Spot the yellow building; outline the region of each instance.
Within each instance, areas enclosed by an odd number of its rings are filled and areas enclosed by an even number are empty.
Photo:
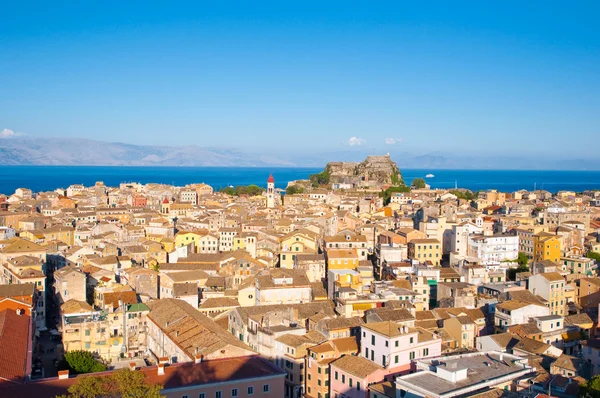
[[[414,239],[408,243],[408,254],[409,258],[424,263],[428,261],[439,267],[442,255],[442,250],[440,241],[436,239]]]
[[[181,231],[176,234],[175,239],[175,247],[181,247],[186,246],[193,243],[197,250],[199,249],[200,239],[204,234],[198,232],[192,231]]]
[[[316,234],[307,230],[299,230],[286,235],[281,240],[280,251],[280,267],[291,269],[293,266],[296,254],[305,253],[318,253],[318,238]]]
[[[356,249],[328,249],[327,252],[328,270],[355,269],[359,264],[359,257]]]
[[[541,232],[534,235],[534,256],[533,258],[535,262],[538,262],[546,260],[552,261],[556,263],[560,263],[561,253],[561,242],[559,237],[545,232]]]

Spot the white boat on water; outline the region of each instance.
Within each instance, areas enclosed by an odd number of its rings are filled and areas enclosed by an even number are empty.
[[[432,173],[428,174],[427,173],[426,178],[434,178],[435,177],[434,174],[430,174]]]

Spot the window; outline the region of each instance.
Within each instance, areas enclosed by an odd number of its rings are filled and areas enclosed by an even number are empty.
[[[338,371],[335,371],[335,380],[338,380]]]
[[[206,394],[204,393],[199,393],[198,398],[206,398]]]
[[[239,389],[236,388],[232,389],[231,396],[233,397],[237,397],[238,395],[238,390]]]
[[[263,386],[263,392],[269,392],[270,388],[271,387],[267,384],[266,384],[264,385]]]
[[[183,395],[182,398],[189,398],[188,395]]]
[[[254,391],[253,386],[249,386],[247,390],[248,394],[249,395],[253,395]]]
[[[399,347],[399,341],[395,341],[395,347]]]
[[[375,335],[372,335],[371,338],[371,345],[375,345]]]
[[[385,341],[385,346],[388,347],[389,346],[389,342],[387,341]]]
[[[399,357],[397,354],[395,357],[395,363],[397,364],[399,361]]]
[[[215,396],[215,398],[222,398],[222,392],[220,391],[216,391]]]
[[[85,348],[88,349],[89,349],[91,345],[90,342],[85,342]]]
[[[349,378],[349,387],[351,387],[352,389],[353,383],[353,379],[351,378]]]
[[[413,360],[415,357],[415,352],[410,352],[409,357],[410,360]]]
[[[90,330],[88,329],[89,330],[85,330],[85,336],[90,336]]]
[[[357,381],[356,386],[357,390],[360,391],[361,389],[360,382]]]
[[[426,347],[423,351],[423,355],[426,356],[428,356],[429,352],[429,349],[427,348]]]

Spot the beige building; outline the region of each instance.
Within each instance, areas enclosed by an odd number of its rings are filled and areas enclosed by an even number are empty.
[[[87,279],[85,273],[79,268],[69,265],[54,272],[54,287],[55,300],[59,306],[67,301],[72,300],[83,302],[87,302],[87,294],[86,287]]]
[[[551,315],[557,315],[564,316],[565,314],[566,301],[565,296],[565,280],[558,272],[552,272],[548,273],[543,273],[534,275],[529,278],[529,290],[533,295],[538,295],[547,301],[546,304],[550,311]]]

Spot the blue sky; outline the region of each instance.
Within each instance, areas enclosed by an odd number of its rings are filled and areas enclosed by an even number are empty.
[[[79,137],[141,144],[184,145],[309,152],[318,145],[319,150],[411,153],[463,151],[497,155],[534,153],[571,156],[600,137],[600,33],[597,28],[598,2],[511,1],[369,2],[283,2],[237,1],[193,2],[80,1],[38,2],[6,1],[0,5],[0,129],[5,137],[13,132],[33,137]]]

